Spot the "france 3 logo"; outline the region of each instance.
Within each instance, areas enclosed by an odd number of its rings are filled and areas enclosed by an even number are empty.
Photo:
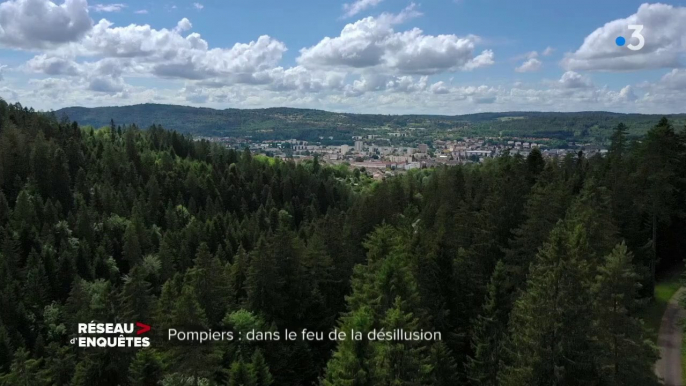
[[[637,51],[641,50],[645,44],[645,39],[642,33],[644,26],[642,25],[628,25],[628,29],[634,32],[630,35],[632,39],[637,39],[637,44],[631,43],[626,46],[629,50]],[[615,41],[617,46],[621,47],[626,44],[626,39],[622,36],[618,36]]]

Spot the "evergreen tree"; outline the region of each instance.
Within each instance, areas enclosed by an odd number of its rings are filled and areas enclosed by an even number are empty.
[[[201,379],[207,379],[211,376],[216,365],[216,358],[213,354],[214,346],[207,344],[198,344],[197,342],[188,341],[184,342],[174,342],[174,344],[170,344],[168,352],[171,354],[174,368],[192,379],[194,386],[198,386]],[[206,331],[209,327],[205,313],[198,301],[194,288],[190,284],[186,282],[181,289],[180,297],[175,300],[171,317],[171,325],[179,331]]]
[[[119,299],[120,305],[119,309],[122,316],[122,320],[148,321],[150,316],[150,311],[152,307],[153,299],[151,292],[151,284],[145,280],[146,271],[140,266],[136,266],[130,271],[128,276],[125,278],[123,287]]]
[[[230,293],[234,294],[233,303],[238,304],[244,299],[247,298],[247,293],[245,285],[248,272],[248,256],[242,246],[239,247],[230,270],[229,284],[231,288]]]
[[[159,385],[162,378],[162,364],[155,351],[153,350],[145,349],[137,352],[135,357],[130,366],[129,371],[129,381],[132,386],[154,386]]]
[[[678,171],[681,166],[685,151],[685,146],[681,137],[677,135],[669,121],[664,116],[656,126],[651,129],[638,147],[638,153],[642,160],[639,165],[636,175],[637,182],[645,186],[645,194],[638,196],[637,200],[643,211],[647,214],[650,225],[650,248],[652,253],[648,258],[647,266],[649,267],[651,280],[649,284],[651,292],[654,285],[654,279],[658,256],[659,227],[664,224],[669,224],[672,219],[677,196],[676,191],[683,182],[683,178]]]
[[[41,380],[39,376],[38,371],[40,365],[40,361],[32,358],[27,350],[23,348],[19,348],[15,353],[10,370],[10,373],[0,378],[0,382],[5,385],[28,386],[36,386],[45,385],[46,383]]]
[[[605,259],[604,263],[600,268],[593,287],[595,314],[595,338],[600,348],[598,366],[607,385],[658,385],[652,364],[659,358],[652,342],[647,339],[641,320],[632,315],[632,311],[637,309],[638,305],[636,299],[639,287],[638,282],[639,278],[632,264],[632,255],[624,244],[619,244]]]
[[[373,352],[371,360],[372,368],[372,381],[374,385],[391,385],[395,384],[410,385],[421,385],[430,383],[431,366],[426,346],[422,342],[409,340],[400,342],[390,341],[375,342],[372,346]],[[397,297],[392,308],[388,310],[381,324],[387,331],[401,331],[410,332],[419,331],[419,321],[415,316],[404,309],[406,305],[401,298]]]
[[[229,386],[256,386],[256,381],[252,372],[248,364],[244,363],[243,359],[241,357],[240,359],[232,363],[229,373]]]
[[[597,355],[593,348],[588,334],[592,326],[589,316],[592,312],[590,293],[585,286],[590,278],[589,268],[585,258],[588,251],[588,240],[582,229],[566,229],[562,222],[552,231],[550,239],[540,251],[530,272],[526,291],[516,302],[510,318],[509,338],[506,348],[508,357],[505,368],[497,375],[502,386],[593,384],[598,378],[593,362]]]
[[[139,238],[135,226],[132,222],[126,227],[126,231],[124,235],[124,240],[123,255],[124,259],[128,262],[130,266],[137,264],[142,258],[142,253]]]
[[[253,354],[250,366],[251,368],[252,377],[255,386],[269,386],[273,384],[273,379],[268,366],[260,350],[257,348]]]
[[[483,306],[483,310],[475,322],[472,343],[474,353],[468,364],[468,375],[472,384],[498,386],[498,372],[503,360],[503,347],[507,334],[508,312],[511,295],[505,291],[507,287],[507,277],[504,265],[502,261],[497,264],[488,286],[488,293]]]
[[[227,308],[226,299],[231,299],[230,289],[224,267],[219,260],[210,254],[207,244],[203,243],[198,249],[195,260],[195,266],[187,273],[198,297],[199,302],[207,317],[210,325],[215,326],[219,324],[226,313]]]

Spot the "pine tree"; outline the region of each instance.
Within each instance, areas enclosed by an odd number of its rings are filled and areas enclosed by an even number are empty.
[[[189,279],[195,289],[195,292],[211,326],[217,326],[225,315],[227,308],[226,300],[231,298],[230,290],[228,279],[225,275],[225,271],[224,267],[219,260],[211,255],[206,243],[202,243],[198,249],[195,260],[195,266],[187,272]]]
[[[243,300],[247,298],[247,293],[245,284],[248,273],[248,256],[242,246],[239,246],[237,253],[234,257],[234,261],[231,267],[230,272],[229,283],[231,288],[230,292],[234,295],[233,304],[240,304]]]
[[[425,342],[408,340],[398,342],[392,341],[372,342],[373,355],[370,362],[372,366],[372,374],[371,378],[374,385],[391,385],[395,384],[408,385],[421,385],[428,384],[430,380],[431,366]],[[418,318],[405,309],[407,305],[403,302],[401,298],[397,297],[392,308],[388,309],[381,323],[385,331],[397,331],[412,332],[420,330]]]
[[[22,294],[23,292],[24,304],[35,314],[42,313],[43,308],[49,297],[49,283],[42,260],[36,251],[32,249],[28,259],[25,271]]]
[[[376,328],[390,330],[397,329],[418,330],[424,315],[420,307],[417,284],[410,269],[411,258],[404,234],[388,226],[380,226],[364,244],[368,251],[367,264],[356,266],[352,283],[353,293],[346,299],[350,310],[340,321],[340,330],[349,334],[353,330],[364,333]],[[428,364],[428,346],[422,342],[371,342],[367,339],[357,340],[350,338],[340,342],[327,366],[323,382],[323,386],[394,384],[426,384],[431,378],[431,368]]]
[[[162,363],[156,352],[150,349],[144,349],[137,352],[136,355],[129,368],[129,381],[131,386],[154,386],[159,385],[162,378]]]
[[[131,320],[145,322],[149,320],[151,310],[153,302],[153,298],[151,294],[151,284],[145,280],[146,272],[141,266],[136,266],[130,271],[128,276],[124,280],[124,284],[119,296],[120,310],[122,316],[122,320]]]
[[[30,354],[25,348],[20,348],[15,352],[10,371],[10,373],[4,376],[0,377],[0,382],[7,385],[26,386],[39,386],[46,384],[39,379],[38,371],[40,364],[40,360],[31,359]]]
[[[53,196],[60,202],[63,208],[67,211],[73,207],[73,199],[70,187],[71,178],[70,177],[66,156],[64,152],[61,148],[57,148],[51,161],[51,175]]]
[[[9,335],[7,330],[4,325],[2,325],[0,320],[0,374],[5,373],[9,370],[11,365],[13,354],[13,350]]]
[[[195,386],[199,384],[200,380],[208,378],[212,375],[216,365],[216,358],[213,354],[214,350],[214,346],[209,344],[198,344],[198,342],[175,342],[170,346],[168,351],[171,355],[175,369],[192,378]],[[175,300],[171,318],[171,323],[173,327],[179,331],[207,331],[209,327],[205,313],[198,301],[198,299],[193,286],[186,282],[181,289],[180,297]]]
[[[450,386],[459,384],[458,371],[458,366],[451,352],[443,341],[440,341],[433,344],[430,349],[429,356],[429,362],[432,368],[430,378],[431,379],[430,384],[434,386]]]
[[[4,224],[9,220],[11,215],[10,210],[7,199],[5,195],[0,188],[0,224]]]
[[[247,292],[247,303],[251,310],[262,313],[270,318],[280,316],[283,305],[283,290],[284,280],[282,274],[279,269],[280,265],[277,254],[262,239],[258,244],[257,248],[251,253],[250,264],[245,283],[245,287]]]
[[[46,354],[43,359],[44,363],[43,370],[40,375],[46,380],[46,384],[51,385],[65,385],[70,384],[70,380],[73,378],[76,362],[74,355],[71,351],[71,347],[66,347],[56,342],[51,342],[46,348]]]
[[[526,290],[517,301],[511,314],[506,366],[497,376],[501,386],[584,384],[592,384],[599,375],[595,373],[593,362],[597,354],[592,349],[591,338],[587,335],[593,325],[589,317],[592,312],[591,298],[586,283],[590,280],[588,263],[583,260],[589,252],[587,237],[581,228],[567,229],[562,222],[552,231],[550,239],[538,254],[530,272]]]
[[[650,225],[650,248],[652,253],[648,257],[647,265],[650,271],[649,293],[652,293],[658,256],[659,230],[660,226],[671,222],[677,197],[676,192],[683,180],[678,171],[683,165],[683,160],[686,146],[682,137],[676,134],[668,119],[664,117],[648,132],[638,148],[638,153],[641,159],[635,178],[637,183],[645,186],[644,194],[637,198],[640,208],[647,214]]]
[[[136,264],[139,263],[142,258],[142,253],[140,244],[137,232],[133,223],[129,223],[127,227],[124,236],[124,246],[122,256],[123,254],[124,259],[128,262],[130,267],[132,267]]]
[[[488,287],[488,293],[483,306],[483,310],[475,322],[472,344],[474,354],[468,364],[468,375],[471,382],[476,385],[498,386],[498,372],[503,360],[503,346],[507,333],[508,313],[511,295],[505,291],[508,280],[504,265],[501,260],[496,266]]]
[[[269,386],[273,384],[273,379],[268,366],[260,350],[257,348],[253,354],[250,366],[253,380],[255,386]]]
[[[597,343],[600,347],[599,368],[605,381],[610,385],[658,385],[652,364],[658,359],[657,350],[647,338],[641,320],[633,316],[631,312],[637,308],[638,277],[632,265],[632,255],[624,244],[619,244],[605,259],[604,263],[600,268],[593,287],[595,313],[596,317],[594,333]]]
[[[338,343],[338,346],[332,357],[327,364],[325,375],[322,382],[322,386],[371,386],[375,385],[371,377],[372,366],[371,359],[373,352],[368,339],[356,340],[351,337],[347,337],[346,339]],[[343,317],[339,330],[349,334],[353,331],[363,332],[372,330],[374,323],[372,311],[368,307],[364,306]]]
[[[525,211],[527,218],[521,226],[512,232],[514,236],[510,242],[504,260],[510,281],[517,291],[524,287],[529,267],[535,256],[539,247],[545,243],[549,236],[551,230],[559,220],[563,218],[570,200],[570,193],[564,182],[557,180],[556,172],[553,165],[549,164],[539,178],[538,182],[532,189],[525,207]]]
[[[230,368],[229,373],[229,386],[256,386],[256,381],[252,373],[249,365],[244,362],[242,358],[238,358],[240,359],[234,362],[233,362]]]

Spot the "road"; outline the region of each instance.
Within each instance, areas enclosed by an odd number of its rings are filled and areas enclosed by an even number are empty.
[[[663,379],[665,386],[683,386],[682,381],[681,354],[682,338],[683,328],[681,321],[686,315],[686,311],[679,305],[679,299],[686,290],[685,288],[681,288],[673,295],[668,304],[662,319],[659,331],[658,342],[661,357],[656,364],[656,374]]]

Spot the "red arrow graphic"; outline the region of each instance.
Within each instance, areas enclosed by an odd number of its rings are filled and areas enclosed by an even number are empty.
[[[151,327],[148,325],[138,322],[136,322],[136,326],[139,327],[139,330],[137,331],[137,335],[140,335],[149,331],[150,331]]]

